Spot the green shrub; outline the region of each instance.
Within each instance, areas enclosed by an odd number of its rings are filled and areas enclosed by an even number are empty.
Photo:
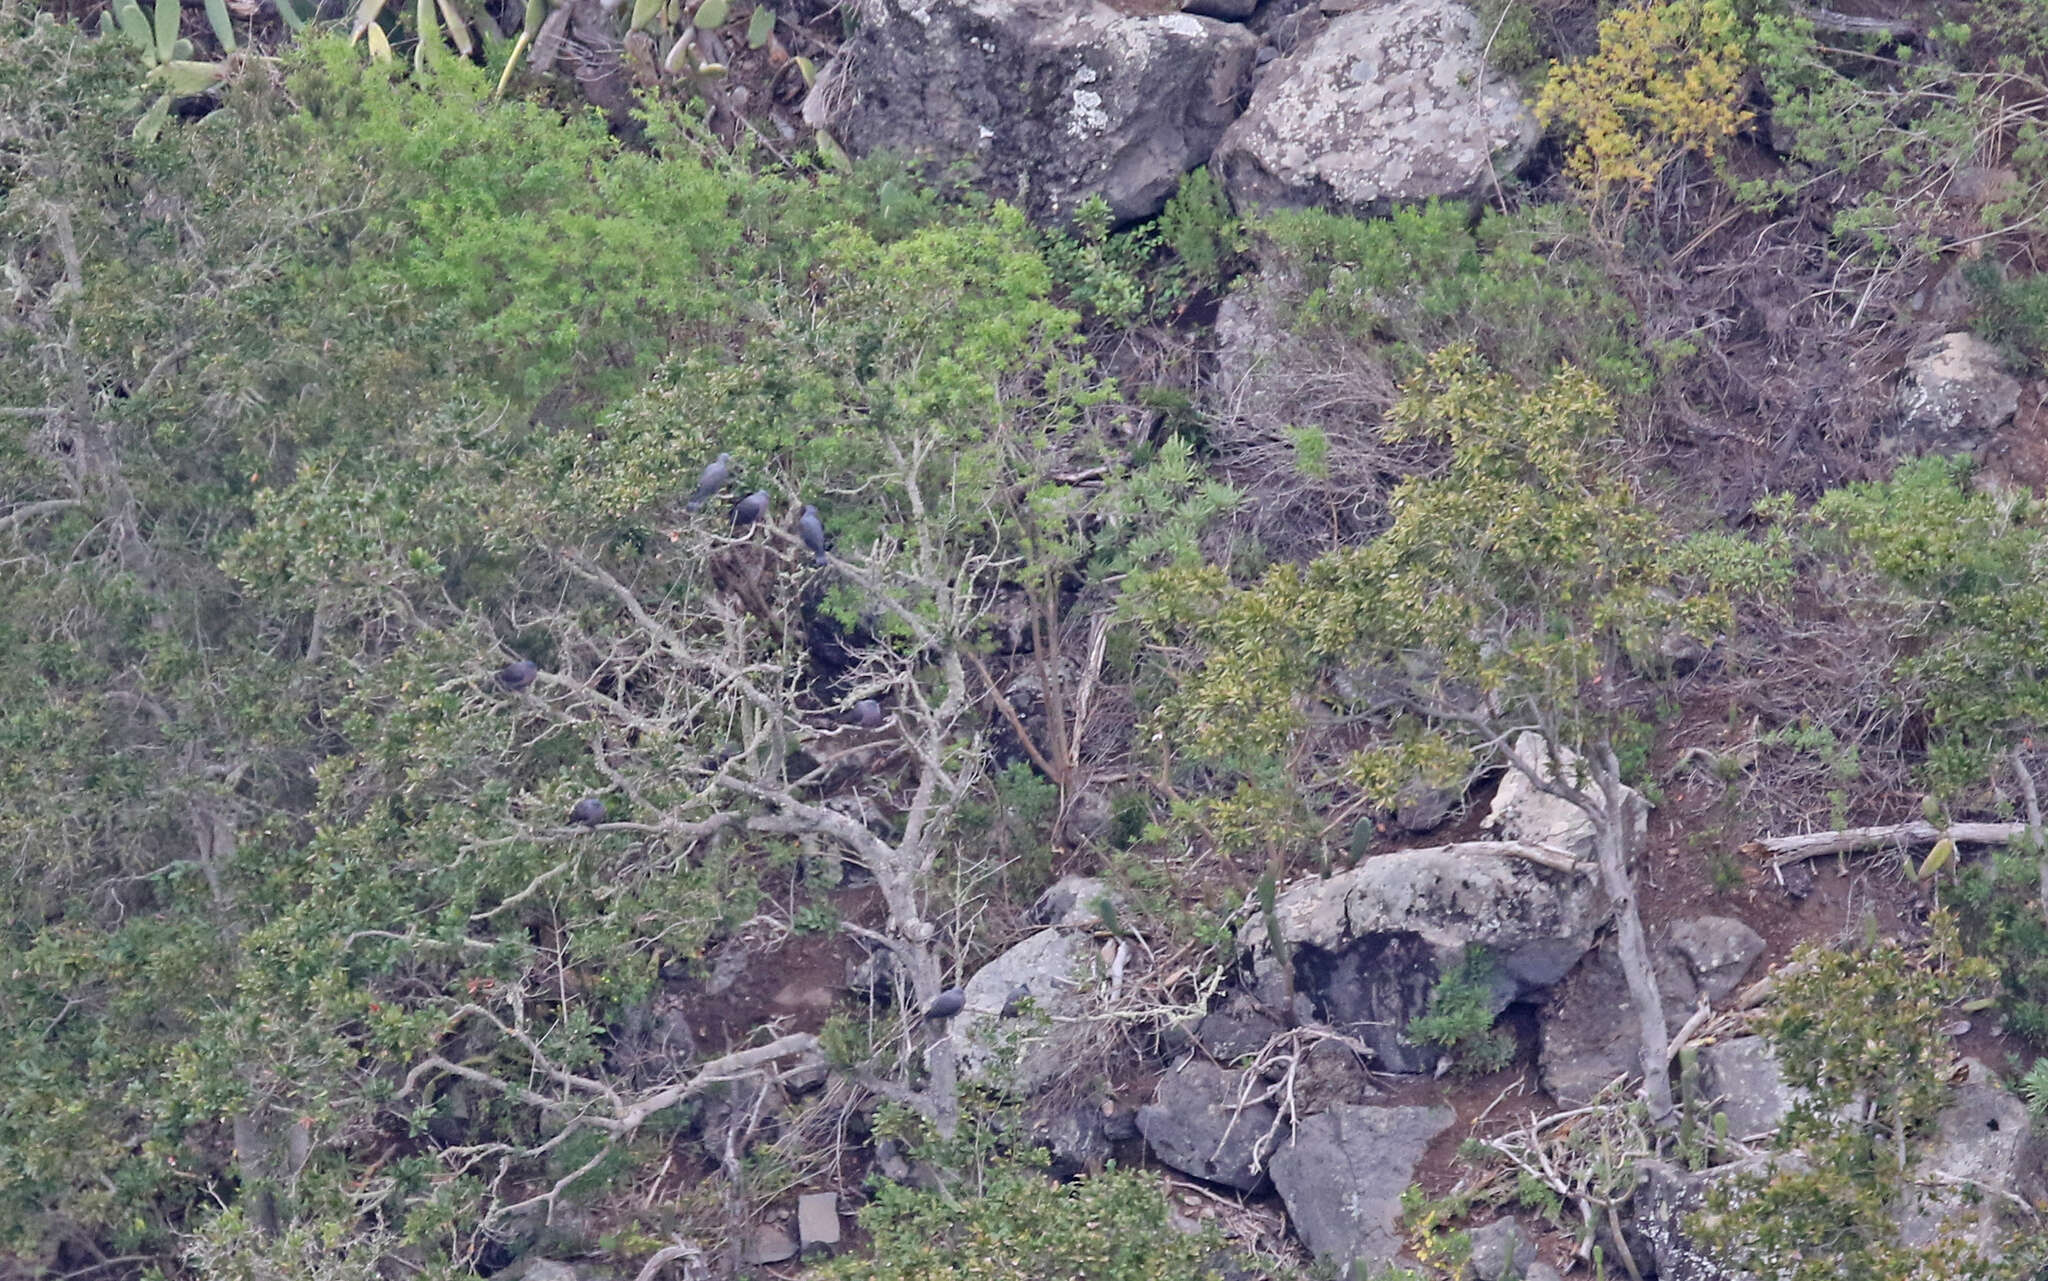
[[[1434,989],[1428,1013],[1411,1021],[1404,1033],[1411,1040],[1442,1049],[1461,1073],[1483,1074],[1504,1068],[1513,1058],[1516,1046],[1511,1036],[1494,1027],[1494,997],[1498,968],[1489,950],[1482,945],[1468,945],[1458,965],[1440,976]]]
[[[1614,393],[1633,397],[1649,391],[1651,370],[1639,346],[1637,318],[1590,253],[1584,221],[1561,207],[1540,207],[1510,216],[1488,213],[1473,222],[1464,206],[1432,203],[1398,210],[1391,218],[1364,220],[1315,211],[1280,211],[1258,222],[1256,256],[1268,278],[1282,283],[1292,300],[1291,325],[1301,331],[1329,330],[1336,341],[1368,340],[1389,345],[1397,377],[1413,373],[1429,353],[1453,343],[1469,342],[1495,369],[1533,383],[1568,362],[1586,370]]]
[[[1213,1227],[1188,1234],[1170,1224],[1171,1207],[1158,1182],[1147,1175],[1114,1169],[1058,1185],[1030,1166],[1005,1163],[986,1174],[977,1193],[925,1191],[894,1183],[882,1183],[859,1219],[871,1240],[868,1254],[840,1259],[806,1274],[816,1281],[956,1281],[1000,1277],[1055,1277],[1081,1281],[1220,1281],[1222,1240]]]

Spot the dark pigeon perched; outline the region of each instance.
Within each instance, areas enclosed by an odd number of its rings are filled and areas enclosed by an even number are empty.
[[[850,720],[859,727],[865,729],[876,729],[884,722],[884,714],[878,702],[873,699],[861,699],[854,705]]]
[[[1018,984],[1008,995],[999,1016],[1006,1019],[1015,1017],[1023,1012],[1026,1002],[1030,1000],[1032,995],[1029,986],[1025,984]]]
[[[516,692],[526,689],[534,683],[539,669],[535,662],[523,659],[507,665],[498,670],[496,677],[500,685],[507,690]]]
[[[571,824],[584,826],[593,829],[605,820],[607,811],[605,803],[600,797],[587,796],[578,800],[571,809],[568,820]]]
[[[750,525],[763,519],[767,515],[770,499],[766,490],[758,490],[744,497],[735,507],[733,513],[733,524],[735,529]]]
[[[943,1020],[948,1019],[960,1013],[965,1006],[966,996],[963,989],[955,987],[942,991],[933,1001],[924,1013],[925,1021]]]
[[[799,523],[799,532],[804,545],[814,553],[816,566],[824,566],[828,563],[824,531],[816,506],[805,505]]]
[[[730,475],[730,454],[721,452],[714,462],[705,468],[686,506],[688,511],[693,512],[701,510],[711,496],[725,485]]]

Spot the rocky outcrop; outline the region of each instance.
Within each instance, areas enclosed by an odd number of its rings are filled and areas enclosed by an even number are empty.
[[[1431,1141],[1457,1120],[1449,1107],[1339,1106],[1303,1119],[1290,1143],[1272,1157],[1271,1174],[1299,1239],[1322,1260],[1335,1263],[1341,1275],[1372,1274],[1396,1261],[1403,1245],[1397,1226],[1401,1197]]]
[[[1898,453],[1949,453],[1978,451],[2016,413],[2021,391],[2020,382],[2004,370],[1999,351],[1988,343],[1968,332],[1951,332],[1913,354],[1900,385],[1897,399],[1898,423],[1896,436],[1887,443]]]
[[[1497,169],[1514,169],[1533,147],[1539,132],[1512,79],[1487,74],[1480,56],[1484,37],[1474,12],[1453,0],[1389,0],[1338,16],[1299,50],[1264,71],[1244,115],[1230,126],[1217,147],[1213,165],[1238,209],[1321,206],[1362,213],[1380,211],[1394,202],[1471,195],[1489,185]]]
[[[1153,1101],[1138,1110],[1137,1125],[1157,1160],[1184,1173],[1245,1192],[1262,1192],[1268,1181],[1267,1171],[1255,1167],[1255,1149],[1275,1123],[1278,1114],[1270,1103],[1254,1103],[1240,1108],[1240,1099],[1264,1093],[1255,1079],[1247,1091],[1246,1074],[1193,1059],[1168,1072],[1157,1084]]]
[[[1534,1241],[1523,1231],[1516,1217],[1508,1216],[1483,1226],[1471,1229],[1469,1233],[1470,1249],[1467,1265],[1472,1281],[1523,1281],[1536,1262],[1537,1250]]]
[[[1776,1131],[1800,1095],[1786,1081],[1769,1042],[1763,1037],[1741,1037],[1702,1047],[1699,1051],[1702,1090],[1715,1102],[1712,1110],[1726,1115],[1727,1135],[1739,1141],[1753,1141]]]
[[[1912,1170],[1917,1189],[1899,1211],[1900,1241],[1910,1247],[1928,1246],[1944,1236],[1959,1238],[1987,1253],[2000,1227],[2026,1215],[2014,1203],[2033,1204],[2048,1196],[2048,1139],[2036,1133],[2024,1103],[2005,1090],[1985,1083],[1957,1086],[1949,1105],[1937,1116],[1934,1131]]]
[[[966,1005],[951,1021],[951,1032],[959,1047],[960,1070],[965,1078],[991,1078],[1001,1085],[1027,1095],[1037,1092],[1071,1066],[1072,1050],[1090,1035],[1090,1025],[1081,1018],[1094,985],[1097,951],[1088,936],[1052,927],[1035,933],[996,958],[970,978],[964,986]],[[1003,1016],[1018,988],[1028,988],[1034,1012],[1029,1016]]]
[[[1553,870],[1507,854],[1496,844],[1479,842],[1398,852],[1371,858],[1350,872],[1291,886],[1275,902],[1282,943],[1293,971],[1300,1015],[1361,1038],[1383,1070],[1413,1072],[1433,1067],[1435,1051],[1408,1043],[1400,1034],[1413,1017],[1426,1012],[1438,977],[1461,961],[1468,946],[1484,945],[1497,963],[1495,1009],[1556,982],[1586,953],[1607,914],[1607,902],[1590,875]],[[1272,954],[1265,920],[1256,914],[1241,928],[1240,943],[1251,957],[1260,992],[1271,1002],[1285,989],[1282,961]]]
[[[1184,174],[1205,161],[1238,107],[1259,41],[1243,27],[1185,13],[1129,16],[1097,0],[877,0],[867,11],[852,40],[826,69],[805,107],[806,122],[827,129],[855,155],[886,149],[948,165],[963,163],[984,188],[1044,221],[1064,221],[1090,196],[1102,196],[1119,223],[1158,213]]]
[[[1749,1281],[1749,1275],[1730,1268],[1693,1240],[1686,1228],[1686,1220],[1705,1205],[1707,1193],[1719,1179],[1761,1174],[1771,1169],[1771,1158],[1759,1158],[1698,1173],[1659,1161],[1644,1161],[1639,1167],[1640,1180],[1632,1202],[1631,1249],[1645,1275],[1653,1275],[1660,1281]]]
[[[1595,827],[1589,815],[1569,801],[1545,792],[1523,771],[1511,767],[1504,773],[1484,823],[1489,828],[1499,831],[1503,838],[1547,847],[1580,859],[1594,858]],[[1578,754],[1563,746],[1549,752],[1542,736],[1529,731],[1518,738],[1513,749],[1547,783],[1561,778],[1569,786],[1587,789],[1592,783],[1577,776]],[[1639,848],[1647,835],[1648,803],[1635,789],[1623,789],[1631,824],[1630,848]]]
[[[1582,1106],[1616,1077],[1640,1072],[1640,1043],[1626,982],[1612,944],[1595,951],[1557,990],[1543,1018],[1539,1066],[1543,1082],[1561,1107]],[[1763,939],[1739,921],[1723,917],[1702,917],[1673,923],[1651,935],[1653,963],[1668,1032],[1676,1032],[1701,1000],[1717,1001],[1731,992],[1763,949]]]

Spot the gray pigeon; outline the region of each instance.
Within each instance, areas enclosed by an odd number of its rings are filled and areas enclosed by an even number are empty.
[[[515,692],[524,690],[533,684],[538,672],[538,667],[535,662],[523,659],[504,666],[496,674],[497,680],[503,688]]]
[[[1026,1002],[1031,999],[1032,994],[1027,984],[1019,984],[1013,988],[1007,997],[1000,1013],[1001,1018],[1013,1018],[1023,1012]]]
[[[685,506],[688,511],[695,512],[701,510],[711,496],[724,486],[729,478],[731,457],[728,453],[720,453],[715,461],[704,469],[690,499]]]
[[[852,709],[852,721],[859,727],[865,729],[876,729],[884,722],[884,714],[878,702],[872,698],[859,700]]]
[[[766,490],[757,490],[743,498],[735,507],[733,513],[733,525],[735,529],[750,525],[764,518],[767,513],[770,499]]]
[[[600,797],[587,796],[578,800],[571,809],[568,820],[573,825],[583,825],[593,830],[606,819],[607,812],[605,803]]]
[[[814,506],[806,505],[803,509],[799,522],[799,532],[804,545],[815,554],[815,564],[822,567],[828,563],[824,532],[818,512]]]
[[[933,1001],[924,1013],[924,1020],[929,1021],[948,1019],[960,1013],[965,1006],[966,998],[964,990],[956,986],[942,991]]]

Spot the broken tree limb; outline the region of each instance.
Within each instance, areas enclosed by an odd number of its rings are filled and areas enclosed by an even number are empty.
[[[2025,836],[2029,827],[2024,823],[1959,823],[1941,827],[1919,819],[1899,824],[1813,833],[1797,836],[1764,838],[1742,846],[1744,854],[1769,861],[1773,868],[1825,855],[1889,847],[1906,848],[1930,845],[1946,836],[1959,844],[2008,844]]]

